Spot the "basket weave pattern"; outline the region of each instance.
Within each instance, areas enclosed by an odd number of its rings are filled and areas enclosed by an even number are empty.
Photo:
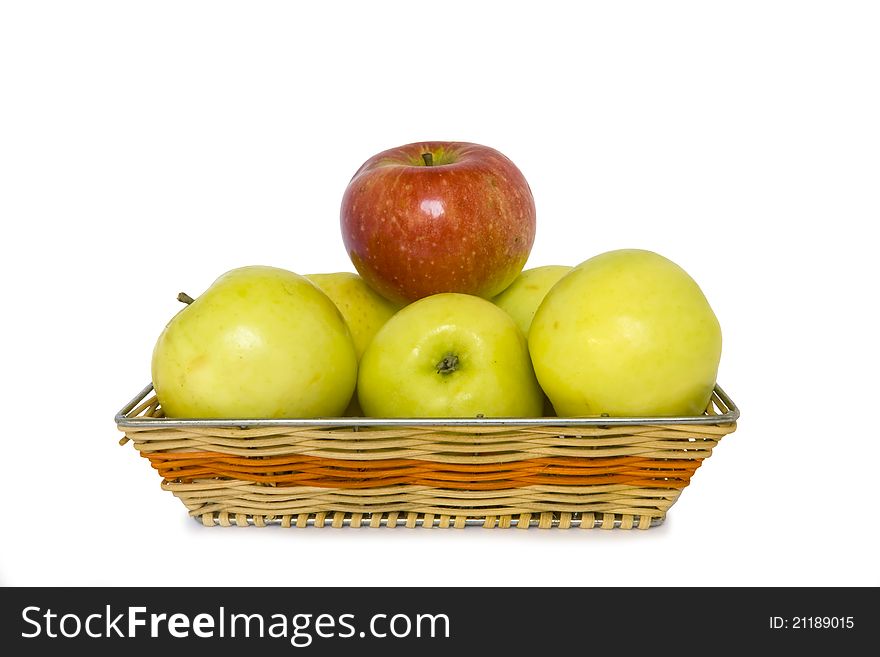
[[[204,525],[257,524],[336,526],[347,524],[459,527],[477,522],[487,527],[560,527],[647,528],[662,520],[693,474],[723,436],[736,430],[735,423],[677,425],[547,426],[488,426],[476,425],[365,427],[166,427],[160,422],[120,428],[162,477],[162,487],[174,493]],[[133,409],[126,417],[162,418],[162,411],[154,396]],[[716,396],[706,413],[713,415],[727,410]]]

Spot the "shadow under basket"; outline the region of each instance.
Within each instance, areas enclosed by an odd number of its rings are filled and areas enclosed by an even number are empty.
[[[162,476],[162,488],[172,492],[188,508],[190,515],[207,525],[349,526],[505,527],[644,529],[661,524],[698,467],[723,436],[735,431],[740,410],[717,385],[706,413],[695,417],[595,418],[475,418],[429,419],[396,418],[242,419],[214,420],[165,418],[150,384],[116,414],[115,423],[125,435],[120,444],[130,441]]]

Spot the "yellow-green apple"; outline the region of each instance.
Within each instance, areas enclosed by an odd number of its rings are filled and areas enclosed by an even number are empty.
[[[358,379],[358,394],[362,408],[369,416],[390,417],[532,417],[542,414],[542,394],[534,375],[524,337],[510,316],[489,301],[475,296],[456,293],[441,293],[417,301],[403,308],[379,330],[363,356]]]
[[[628,249],[602,253],[583,262],[557,282],[543,300],[534,317],[529,334],[529,348],[538,380],[560,416],[699,416],[706,409],[716,380],[721,352],[721,331],[717,318],[697,283],[679,266],[663,256],[646,250]]]
[[[517,277],[511,285],[493,299],[494,303],[507,312],[515,321],[527,339],[534,315],[538,307],[547,293],[557,281],[572,270],[572,266],[548,265],[525,270]],[[553,416],[557,414],[546,394],[544,395],[543,416]]]
[[[358,359],[362,357],[363,353],[377,331],[401,307],[391,302],[373,290],[359,275],[347,271],[321,274],[310,274],[305,276],[321,289],[335,304],[344,318],[351,332]]]
[[[515,321],[525,336],[528,336],[530,326],[536,310],[547,293],[559,279],[572,270],[571,266],[548,265],[525,270],[503,291],[493,299],[494,303],[507,312]]]
[[[393,303],[377,293],[359,275],[349,272],[330,273],[305,275],[316,285],[334,302],[346,321],[352,336],[359,361],[367,346],[381,326],[399,309],[399,305]],[[350,417],[363,415],[355,392],[343,414]]]
[[[156,343],[152,359],[153,386],[166,416],[201,418],[260,418],[340,416],[352,396],[357,376],[357,358],[350,332],[340,312],[327,296],[305,278],[287,270],[262,265],[233,269],[219,277],[206,291],[171,319]]]
[[[369,285],[394,302],[407,303],[436,293],[455,292],[490,298],[504,290],[521,271],[530,253],[535,238],[535,207],[532,193],[522,173],[510,159],[491,147],[465,142],[438,141],[413,143],[384,151],[369,158],[356,172],[344,192],[340,213],[342,237],[353,264]]]

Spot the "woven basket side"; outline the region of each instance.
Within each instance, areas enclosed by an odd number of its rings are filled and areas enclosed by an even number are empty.
[[[659,523],[721,438],[737,429],[733,422],[713,424],[517,426],[465,425],[369,427],[263,426],[249,428],[182,426],[142,423],[124,428],[125,435],[163,478],[162,487],[180,499],[192,515],[207,525],[362,526],[415,526],[558,527],[647,528]],[[143,402],[128,416],[162,417],[162,412],[154,397]],[[724,412],[719,398],[714,405]]]
[[[688,427],[660,426],[627,427],[628,431],[587,427],[580,431],[570,427],[551,433],[544,427],[526,427],[506,428],[489,436],[471,433],[465,428],[454,431],[423,427],[411,428],[406,435],[392,438],[382,431],[320,431],[291,428],[275,429],[272,436],[254,437],[245,430],[238,430],[237,436],[196,434],[189,430],[169,428],[147,431],[127,430],[126,435],[141,453],[208,452],[251,458],[265,458],[295,455],[329,459],[374,460],[416,459],[450,463],[498,463],[556,456],[591,457],[637,456],[644,458],[660,458],[699,459],[707,457],[722,436],[735,430],[735,425],[718,426],[705,425]]]
[[[235,515],[272,517],[343,513],[384,514],[397,512],[447,516],[484,517],[548,513],[566,513],[623,514],[635,517],[662,518],[680,494],[680,490],[646,489],[624,485],[573,487],[532,486],[519,489],[487,492],[439,490],[424,486],[395,486],[379,489],[357,490],[336,490],[314,487],[274,488],[239,482],[219,482],[211,480],[203,482],[181,483],[164,483],[163,488],[170,491],[186,505],[192,516],[201,517],[207,514],[225,513]]]

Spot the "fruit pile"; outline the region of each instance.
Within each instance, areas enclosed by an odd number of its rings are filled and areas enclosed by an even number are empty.
[[[244,267],[224,273],[198,298],[181,297],[188,304],[166,325],[153,351],[151,380],[167,417],[216,418],[305,418],[347,416],[393,417],[692,416],[705,411],[715,384],[721,351],[720,324],[696,282],[675,263],[649,250],[619,250],[596,255],[575,267],[547,266],[524,270],[535,236],[535,207],[530,187],[515,164],[493,148],[462,142],[420,142],[385,151],[367,160],[348,183],[341,206],[342,237],[357,274],[345,272],[304,276],[266,265]]]

